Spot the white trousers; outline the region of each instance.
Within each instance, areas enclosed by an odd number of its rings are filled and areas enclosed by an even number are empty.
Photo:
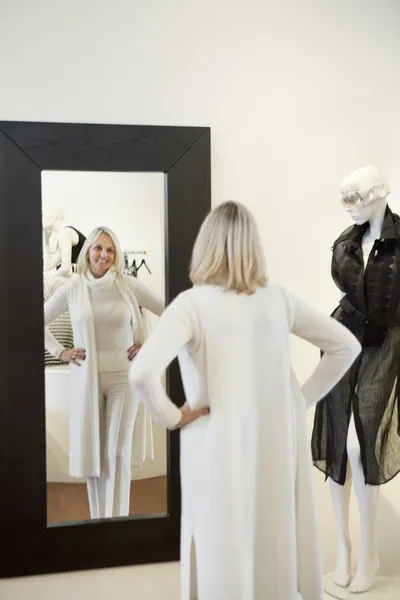
[[[133,396],[128,379],[128,372],[124,373],[99,373],[99,400],[101,471],[100,477],[92,477],[87,479],[87,486],[90,514],[93,519],[128,516],[130,501],[131,467],[132,436],[139,403]]]

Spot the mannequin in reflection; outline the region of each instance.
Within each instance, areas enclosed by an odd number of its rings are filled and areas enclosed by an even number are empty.
[[[43,263],[45,272],[51,272],[53,277],[67,277],[72,275],[73,267],[77,263],[78,257],[86,238],[82,233],[73,227],[64,225],[64,212],[57,208],[52,207],[43,210]]]
[[[142,454],[142,443],[133,444],[134,438],[147,435],[136,424],[139,399],[131,392],[128,381],[128,369],[144,340],[144,335],[139,305],[159,316],[164,309],[164,301],[135,278],[123,274],[124,265],[119,243],[114,233],[106,227],[99,227],[92,232],[84,243],[77,265],[77,273],[44,304],[46,349],[54,356],[70,364],[71,399],[70,410],[70,476],[86,479],[91,518],[129,516],[131,464],[139,465],[150,456]],[[63,347],[50,332],[48,326],[68,308],[71,320],[75,347],[69,350]],[[136,448],[139,455],[131,450]],[[152,459],[152,448],[149,453]]]
[[[334,580],[337,585],[349,588],[351,592],[362,593],[370,589],[379,567],[377,530],[378,514],[379,486],[392,479],[400,471],[399,391],[397,381],[400,369],[400,219],[387,205],[389,186],[375,167],[367,166],[351,172],[340,184],[341,201],[355,225],[345,230],[334,243],[332,258],[332,276],[343,297],[332,316],[353,332],[362,344],[362,352],[356,362],[339,383],[316,407],[312,444],[314,464],[329,477],[338,537],[338,554]],[[352,483],[358,503],[361,531],[360,550],[356,572],[353,577],[351,569],[351,544],[349,532],[349,508]]]

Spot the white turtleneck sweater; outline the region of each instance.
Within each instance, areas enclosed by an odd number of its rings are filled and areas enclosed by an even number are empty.
[[[132,326],[132,321],[131,310],[121,296],[115,284],[109,289],[105,289],[94,287],[89,287],[89,293],[94,321],[95,334],[97,353],[97,360],[98,372],[121,372],[128,371],[131,363],[128,359],[128,348],[134,344],[134,334]]]
[[[104,281],[91,279],[91,283],[88,287],[90,301],[93,317],[95,334],[98,372],[127,372],[131,364],[128,358],[128,348],[135,344],[131,310],[119,292],[115,282],[108,284],[106,275]],[[45,304],[45,341],[46,349],[54,356],[59,357],[64,348],[57,341],[47,328],[52,321],[68,309],[68,298],[67,287],[63,286]],[[139,305],[149,310],[155,314],[160,315],[164,308],[164,300],[155,294],[137,279],[130,281],[134,286],[136,298]]]

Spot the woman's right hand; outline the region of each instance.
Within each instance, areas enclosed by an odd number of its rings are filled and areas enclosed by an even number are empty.
[[[63,351],[60,356],[60,361],[67,363],[71,363],[76,365],[81,366],[79,361],[85,360],[86,356],[86,351],[81,348],[71,348],[73,349]]]
[[[181,413],[182,417],[177,427],[178,428],[182,428],[191,423],[195,420],[201,417],[210,415],[210,409],[209,407],[198,409],[191,409],[186,402],[181,408]]]

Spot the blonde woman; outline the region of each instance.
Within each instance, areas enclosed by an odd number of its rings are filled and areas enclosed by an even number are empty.
[[[77,262],[77,273],[45,303],[45,347],[53,356],[70,365],[71,394],[70,417],[70,474],[76,478],[86,478],[91,519],[129,515],[132,437],[139,404],[138,399],[129,386],[128,373],[131,362],[144,340],[140,306],[159,316],[164,308],[164,301],[136,279],[123,274],[123,259],[119,243],[115,234],[108,227],[97,227],[86,239]],[[48,329],[48,325],[67,310],[70,314],[75,347],[67,350],[60,345]],[[144,460],[142,455],[137,462]]]
[[[181,600],[323,600],[322,577],[312,482],[311,459],[305,419],[306,408],[319,400],[339,381],[360,352],[360,345],[349,331],[330,318],[318,312],[280,286],[268,280],[258,232],[254,218],[243,205],[228,201],[214,209],[202,225],[194,247],[190,275],[194,287],[180,294],[168,307],[131,367],[129,376],[132,387],[160,423],[171,429],[182,427],[181,440],[182,527],[181,532]],[[325,351],[322,359],[301,390],[291,368],[289,340],[291,332]],[[160,382],[162,373],[178,354],[187,402],[181,411],[168,398]]]

